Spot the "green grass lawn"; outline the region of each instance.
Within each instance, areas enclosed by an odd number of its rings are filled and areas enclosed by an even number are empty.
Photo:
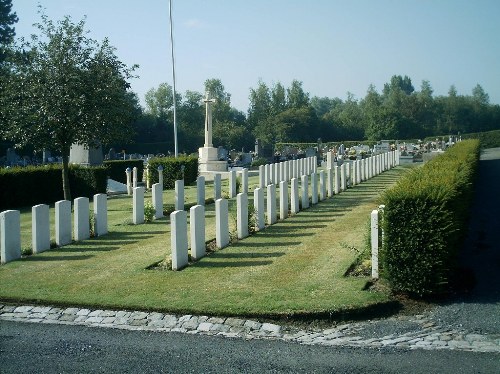
[[[109,234],[31,256],[0,266],[0,300],[90,307],[156,310],[165,312],[218,315],[277,317],[282,316],[326,314],[368,307],[390,301],[389,296],[381,292],[363,290],[369,277],[344,277],[344,273],[356,257],[357,251],[364,249],[370,212],[377,207],[380,192],[395,182],[405,169],[400,167],[387,172],[293,216],[211,255],[181,271],[147,270],[150,266],[170,255],[170,229],[168,217],[143,225],[131,225],[132,211],[132,198],[127,196],[112,197],[108,201]],[[22,246],[30,245],[31,211],[22,211]],[[215,238],[214,203],[207,207],[206,239]],[[196,187],[186,187],[186,203],[195,201]],[[174,191],[164,191],[164,204],[173,204]],[[252,177],[249,184],[252,189],[258,184],[258,177]],[[207,198],[214,196],[210,185],[206,193]]]

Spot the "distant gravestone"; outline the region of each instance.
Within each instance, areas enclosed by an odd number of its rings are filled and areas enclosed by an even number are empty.
[[[70,149],[69,164],[77,164],[87,166],[101,165],[103,162],[103,157],[102,146],[97,147],[93,148],[83,145],[79,144],[73,144]]]

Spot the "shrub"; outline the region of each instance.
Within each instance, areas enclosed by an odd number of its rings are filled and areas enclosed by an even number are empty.
[[[386,192],[383,197],[385,206],[383,227],[385,235],[381,257],[385,274],[394,290],[420,296],[440,293],[445,291],[457,259],[457,253],[466,231],[467,220],[473,192],[473,183],[477,170],[479,158],[479,142],[475,140],[467,140],[459,143],[443,154],[430,161],[421,168],[414,169],[399,180],[396,186]]]
[[[175,187],[175,181],[180,180],[184,178],[185,185],[193,184],[196,180],[198,175],[198,158],[194,156],[180,156],[176,158],[171,157],[155,158],[150,159],[148,164],[150,172],[149,176],[151,185],[159,182],[158,171],[160,164],[163,168],[163,189],[171,189]],[[182,170],[182,166],[184,166],[184,173]]]
[[[147,202],[145,205],[144,210],[144,221],[147,223],[149,223],[153,221],[155,214],[156,211],[152,203],[151,202]]]
[[[251,164],[251,167],[258,167],[262,165],[266,165],[268,163],[266,158],[262,157],[260,157],[258,158],[253,160]]]
[[[48,165],[44,166],[0,169],[0,206],[0,210],[11,209],[17,209],[38,204],[51,204],[63,199],[62,178],[62,165]],[[106,193],[107,183],[106,168],[102,167],[83,167],[72,165],[69,170],[69,178],[72,198],[79,197],[86,197],[90,198],[97,193]]]
[[[144,170],[144,164],[143,160],[111,160],[107,161],[104,161],[103,165],[107,168],[108,176],[112,179],[121,183],[127,184],[126,173],[126,169],[130,167],[130,170],[137,166],[138,172],[138,180],[142,182],[142,178]]]

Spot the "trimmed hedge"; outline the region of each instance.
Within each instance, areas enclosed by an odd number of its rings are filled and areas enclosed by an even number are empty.
[[[107,169],[109,177],[114,180],[125,184],[127,183],[126,172],[125,172],[127,168],[133,169],[133,167],[137,167],[138,171],[138,181],[142,181],[144,169],[144,162],[141,158],[140,160],[110,160],[102,162]]]
[[[62,186],[62,165],[53,165],[48,166],[9,168],[0,169],[0,206],[0,210],[15,209],[41,204],[52,204],[64,198]],[[104,167],[83,167],[71,165],[69,171],[70,186],[72,198],[81,197],[85,197],[92,198],[95,193],[106,193],[107,185],[107,169]]]
[[[158,182],[158,168],[161,164],[163,167],[163,189],[173,189],[175,186],[175,181],[180,180],[184,178],[185,185],[193,184],[196,180],[198,176],[198,158],[194,156],[180,156],[177,158],[170,157],[160,158],[153,158],[149,160],[148,167],[150,171],[149,178],[151,185]],[[184,177],[182,171],[182,166],[184,166]]]
[[[385,206],[383,227],[385,236],[381,255],[384,276],[388,279],[393,289],[413,295],[421,296],[441,293],[445,292],[452,272],[456,265],[458,252],[466,232],[468,216],[473,194],[473,183],[477,172],[480,146],[478,140],[467,140],[458,143],[443,154],[430,161],[420,168],[414,169],[400,179],[396,185],[384,194],[383,199]]]

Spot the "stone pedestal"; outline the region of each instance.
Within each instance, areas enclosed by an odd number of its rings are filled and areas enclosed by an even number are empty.
[[[223,172],[227,171],[227,161],[218,161],[218,152],[217,148],[211,147],[203,147],[199,149],[199,170],[200,174],[207,172]]]

